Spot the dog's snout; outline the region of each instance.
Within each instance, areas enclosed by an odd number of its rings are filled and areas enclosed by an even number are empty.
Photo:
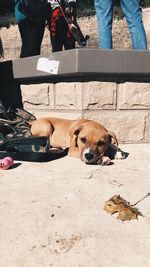
[[[89,148],[86,148],[86,149],[82,151],[82,160],[87,163],[92,163],[96,161],[97,155],[96,151]]]
[[[90,161],[91,160],[93,159],[94,155],[92,152],[88,152],[84,154],[86,155],[85,156],[86,160]]]

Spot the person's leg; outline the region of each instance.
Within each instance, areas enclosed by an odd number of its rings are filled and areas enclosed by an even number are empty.
[[[112,47],[112,26],[113,8],[113,0],[94,0],[95,8],[97,16],[98,24],[99,42],[99,47],[105,49],[111,49]]]
[[[75,47],[75,39],[73,35],[73,33],[71,33],[69,29],[66,21],[64,19],[62,23],[63,31],[63,37],[62,35],[64,47],[65,50],[74,49]]]
[[[135,0],[129,1],[125,0],[121,0],[121,6],[122,10],[125,15],[129,27],[130,35],[131,33],[132,47],[134,49],[143,50],[147,49],[147,40],[143,24],[142,17],[142,11],[140,5],[140,0]]]
[[[60,37],[54,36],[49,37],[51,38],[51,40],[52,52],[55,52],[62,51],[63,45],[62,41],[58,38]]]
[[[54,26],[53,28],[53,32],[51,32],[51,40],[52,48],[52,52],[62,51],[63,50],[64,40],[65,31],[64,26],[64,18],[58,9],[59,14],[58,12],[58,16],[59,15],[56,20],[55,23],[55,32],[54,30]]]
[[[18,24],[19,29],[22,41],[22,45],[21,52],[20,56],[21,58],[26,57],[38,55],[40,54],[40,49],[43,36],[45,28],[45,21],[42,21],[39,23],[32,22],[27,19],[22,22]]]
[[[56,7],[52,13],[49,28],[50,32],[50,36],[52,48],[52,52],[55,52],[62,51],[63,47],[63,34],[64,36],[62,25],[62,20],[64,19],[62,15],[62,13],[59,7],[57,9]]]
[[[5,80],[1,83],[0,84],[0,99],[1,99],[3,103],[6,108],[12,107],[13,108],[23,108],[22,96],[21,93],[20,84],[14,80],[6,81]]]
[[[74,49],[75,47],[75,40],[73,36],[70,37],[69,35],[69,37],[67,36],[64,41],[64,46],[65,50]]]

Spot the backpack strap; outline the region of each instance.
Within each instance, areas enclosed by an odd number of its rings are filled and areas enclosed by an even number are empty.
[[[16,138],[8,140],[4,140],[0,145],[0,158],[3,158],[7,156],[11,156],[14,160],[22,161],[41,162],[46,162],[60,158],[66,156],[68,152],[68,149],[60,149],[58,150],[54,149],[50,149],[49,151],[49,141],[47,137],[30,137],[26,138]]]

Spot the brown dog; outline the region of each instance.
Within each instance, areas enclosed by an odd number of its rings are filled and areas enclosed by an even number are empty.
[[[96,122],[89,120],[84,119],[74,120],[69,120],[57,118],[42,118],[44,119],[39,119],[33,122],[31,128],[31,132],[33,136],[46,136],[50,138],[50,145],[55,148],[59,148],[63,149],[65,148],[69,148],[68,154],[73,157],[77,157],[86,163],[94,163],[106,165],[110,163],[111,161],[108,154],[110,147],[113,147],[113,151],[115,148],[115,154],[113,158],[120,158],[120,159],[125,157],[122,151],[118,149],[118,142],[116,137],[114,133],[108,131],[100,124]]]

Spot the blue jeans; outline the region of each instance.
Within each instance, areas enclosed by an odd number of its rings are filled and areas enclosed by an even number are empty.
[[[126,18],[131,36],[132,44],[132,48],[134,49],[143,50],[147,49],[147,40],[143,24],[142,17],[142,11],[140,5],[140,0],[120,0],[121,7],[124,14]],[[113,0],[94,0],[95,8],[97,16],[98,21],[99,43],[99,47],[105,49],[111,49],[112,47],[112,30],[113,8]]]

